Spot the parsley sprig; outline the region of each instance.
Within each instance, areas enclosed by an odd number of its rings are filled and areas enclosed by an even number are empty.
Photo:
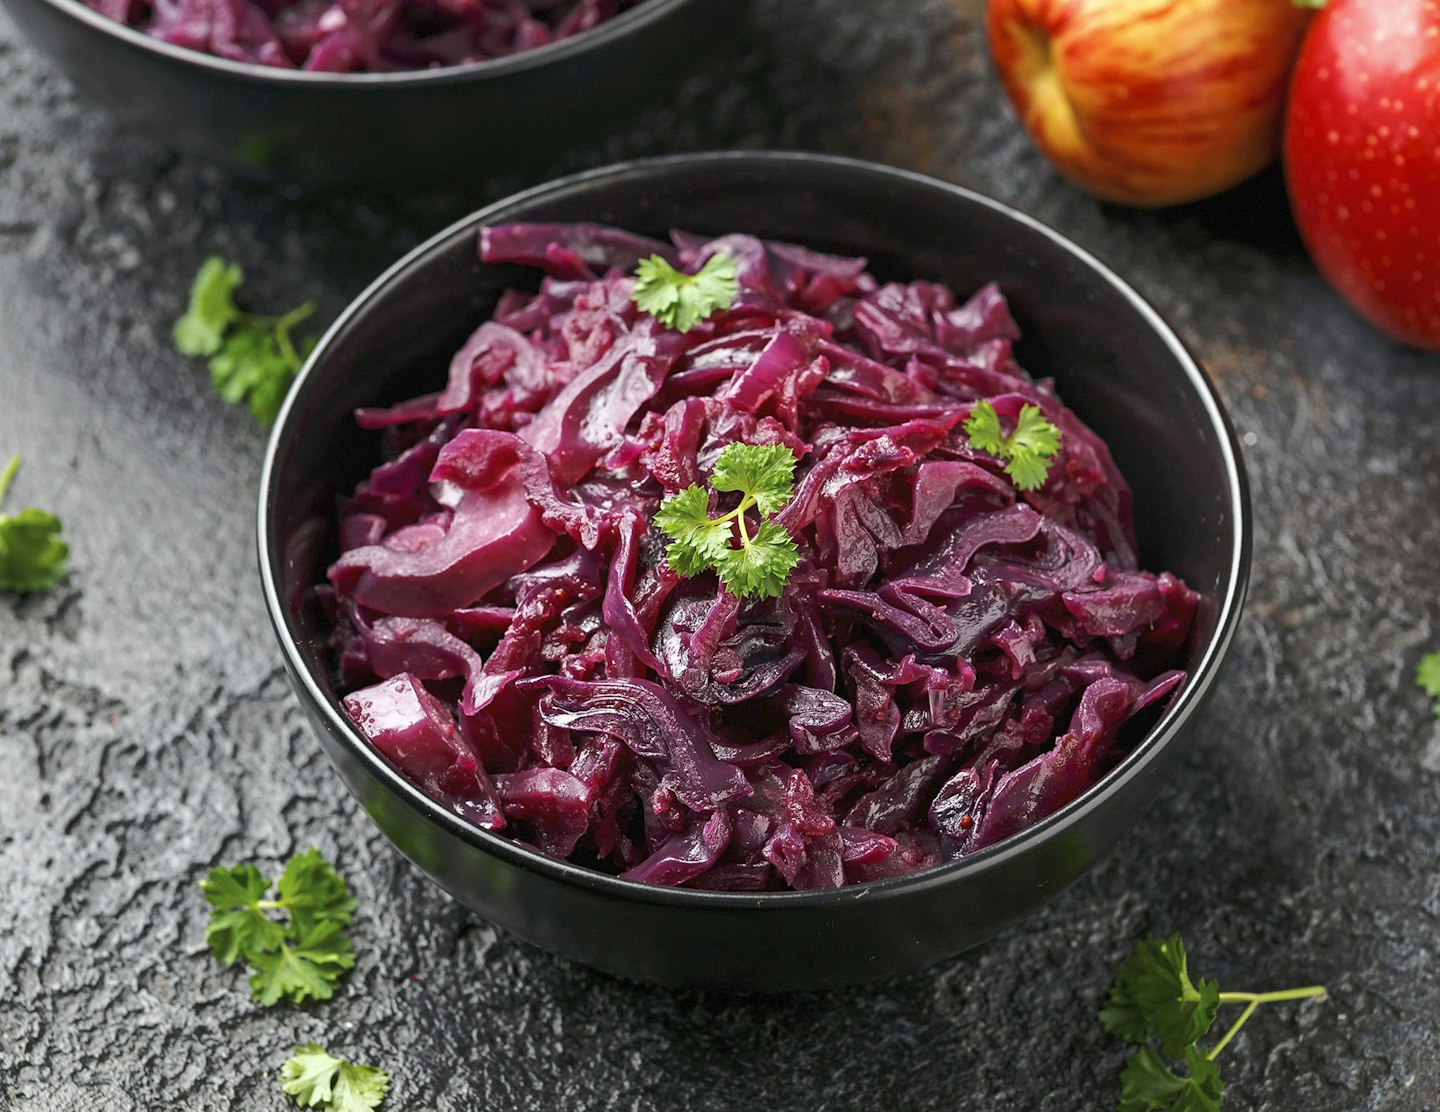
[[[792,498],[796,458],[786,446],[731,443],[720,452],[709,482],[715,492],[739,492],[742,498],[730,512],[711,518],[709,492],[694,484],[666,498],[656,515],[655,525],[670,538],[666,560],[677,574],[688,577],[713,568],[728,591],[740,597],[766,598],[779,596],[799,558],[797,546],[787,531],[771,517]],[[753,509],[761,519],[752,523],[747,516]]]
[[[389,1086],[388,1073],[376,1066],[354,1063],[330,1054],[313,1041],[303,1046],[297,1046],[292,1055],[282,1066],[280,1073],[282,1087],[302,1108],[317,1108],[335,1112],[371,1112],[381,1105]]]
[[[1007,435],[1003,431],[998,415],[990,401],[979,401],[973,408],[964,425],[973,449],[990,454],[1006,462],[1005,472],[1021,491],[1032,491],[1044,486],[1051,461],[1060,449],[1061,431],[1045,418],[1038,406],[1027,404],[1022,406],[1013,431]]]
[[[654,255],[638,262],[631,296],[636,305],[668,327],[684,333],[716,312],[731,308],[738,294],[738,277],[734,259],[722,252],[711,256],[693,276],[677,270],[661,256]]]
[[[266,898],[272,884],[251,864],[212,869],[200,886],[213,910],[205,935],[215,957],[228,966],[243,957],[253,970],[249,983],[254,998],[268,1007],[284,997],[298,1004],[308,998],[329,1000],[340,977],[356,963],[351,941],[342,931],[350,922],[357,905],[345,882],[316,849],[292,857],[277,884],[277,899]],[[271,912],[284,913],[286,922],[272,917]]]
[[[1433,700],[1436,715],[1440,718],[1440,652],[1432,652],[1423,657],[1416,668],[1416,681],[1422,690]]]
[[[289,388],[315,341],[313,336],[298,345],[292,338],[292,330],[315,311],[311,302],[275,318],[242,312],[234,303],[234,293],[245,277],[240,267],[213,256],[201,265],[192,286],[188,310],[176,323],[172,332],[175,345],[182,354],[208,358],[213,389],[229,404],[247,404],[256,420],[267,426],[273,424]]]
[[[67,576],[68,545],[61,537],[61,521],[53,514],[31,507],[12,514],[0,514],[0,591],[26,593],[49,589]],[[11,459],[0,474],[0,506],[21,466],[21,458],[17,455]]]
[[[1099,1019],[1107,1031],[1141,1047],[1130,1055],[1121,1074],[1120,1112],[1219,1112],[1224,1085],[1215,1060],[1261,1004],[1325,996],[1325,988],[1314,986],[1270,992],[1221,992],[1215,980],[1190,980],[1184,946],[1178,933],[1166,938],[1148,938],[1138,941],[1131,956],[1120,969]],[[1211,1050],[1203,1052],[1196,1043],[1212,1028],[1220,1005],[1245,1004],[1244,1010]],[[1164,1058],[1184,1058],[1186,1073],[1175,1073]],[[1160,1053],[1150,1044],[1150,1039],[1160,1042]]]

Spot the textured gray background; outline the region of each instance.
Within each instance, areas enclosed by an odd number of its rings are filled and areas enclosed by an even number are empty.
[[[1329,1002],[1264,1010],[1223,1058],[1232,1109],[1420,1109],[1440,1106],[1440,726],[1410,678],[1421,651],[1440,647],[1435,555],[1440,545],[1440,361],[1400,351],[1353,319],[1304,261],[1273,174],[1220,202],[1152,215],[1102,206],[1062,184],[1021,135],[985,62],[977,1],[758,0],[759,46],[711,64],[638,134],[579,155],[562,169],[665,148],[792,146],[858,154],[942,175],[1030,210],[1109,260],[1167,313],[1212,369],[1248,447],[1258,530],[1250,611],[1215,700],[1182,769],[1121,851],[1048,909],[975,954],[877,989],[759,1001],[648,990],[615,982],[519,944],[452,904],[394,852],[340,787],[288,694],[258,597],[251,518],[263,437],[244,412],[224,407],[166,338],[196,264],[216,250],[245,264],[252,303],[278,307],[312,296],[330,317],[385,264],[448,219],[517,183],[500,183],[436,203],[318,199],[227,182],[212,170],[115,131],[0,21],[0,452],[28,457],[15,497],[59,512],[74,550],[74,578],[64,589],[0,608],[0,1105],[26,1112],[285,1106],[273,1076],[294,1041],[314,1038],[393,1072],[392,1108],[1103,1108],[1113,1103],[1123,1053],[1094,1020],[1112,970],[1142,931],[1183,929],[1197,967],[1235,989],[1326,982]],[[263,1010],[205,951],[197,881],[211,864],[273,862],[313,843],[336,860],[358,894],[358,969],[328,1006]]]

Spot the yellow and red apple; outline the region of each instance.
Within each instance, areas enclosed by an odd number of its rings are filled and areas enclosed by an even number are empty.
[[[1288,77],[1310,14],[1287,0],[988,0],[988,36],[994,62],[1010,98],[1035,143],[1069,178],[1102,198],[1133,205],[1160,206],[1192,201],[1225,190],[1264,168],[1278,154],[1282,112]]]

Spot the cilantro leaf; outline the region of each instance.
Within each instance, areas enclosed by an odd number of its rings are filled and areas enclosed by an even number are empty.
[[[1128,1058],[1121,1074],[1121,1094],[1118,1112],[1220,1112],[1223,1085],[1218,1068],[1192,1045],[1185,1049],[1185,1058],[1189,1068],[1189,1076],[1176,1076],[1153,1049],[1146,1047],[1137,1051]]]
[[[1003,458],[1006,444],[1006,439],[997,413],[989,401],[981,401],[974,406],[964,425],[973,449]]]
[[[1197,987],[1189,979],[1185,949],[1178,933],[1166,939],[1148,938],[1137,941],[1133,953],[1118,973],[1106,1006],[1099,1015],[1106,1030],[1136,1044],[1153,1035],[1160,1039],[1164,1053],[1175,1058],[1207,1032],[1213,1024],[1219,1004],[1219,990],[1216,981],[1201,979]]]
[[[972,449],[992,455],[1006,462],[1005,472],[1022,492],[1036,490],[1044,485],[1054,456],[1058,453],[1061,441],[1061,431],[1044,417],[1037,405],[1023,405],[1017,418],[1015,428],[1008,436],[1003,432],[998,415],[989,401],[980,401],[975,404],[964,425]]]
[[[710,485],[718,492],[743,492],[754,498],[757,511],[766,516],[777,513],[793,496],[793,476],[797,461],[793,453],[782,444],[761,446],[729,445],[720,453],[711,476]],[[748,451],[735,451],[744,447]]]
[[[354,1063],[331,1055],[313,1041],[303,1046],[297,1046],[292,1055],[281,1067],[280,1076],[283,1092],[293,1096],[300,1107],[325,1109],[331,1112],[371,1112],[380,1106],[389,1087],[389,1075],[379,1067]]]
[[[31,507],[12,514],[0,514],[0,591],[24,593],[49,589],[68,576],[67,561],[70,549],[61,536],[61,522],[54,514]],[[0,505],[21,465],[21,458],[15,455],[0,474]]]
[[[233,292],[244,278],[240,268],[213,257],[202,266],[192,290],[190,308],[173,330],[176,346],[183,354],[207,356],[212,386],[223,399],[232,404],[246,404],[257,421],[266,426],[274,423],[289,388],[315,341],[311,337],[297,347],[290,334],[294,327],[313,313],[314,305],[307,303],[276,319],[242,312],[233,305]]]
[[[342,975],[355,965],[354,946],[342,930],[352,919],[356,904],[344,881],[316,849],[292,857],[277,884],[277,899],[266,898],[271,883],[251,864],[212,869],[200,886],[213,911],[206,932],[207,941],[218,960],[228,965],[243,958],[253,971],[249,981],[254,998],[268,1007],[285,998],[297,1004],[307,999],[328,1000]],[[273,911],[286,915],[284,922],[272,916]]]
[[[1435,714],[1440,718],[1440,652],[1432,652],[1423,657],[1417,666],[1415,677],[1417,683],[1424,692],[1435,701]]]
[[[711,256],[694,275],[683,274],[657,254],[642,260],[637,265],[631,297],[641,310],[653,316],[666,326],[684,334],[716,312],[730,308],[738,295],[738,279],[735,260],[727,255],[718,253]]]
[[[728,591],[740,597],[778,597],[799,559],[798,545],[785,529],[771,518],[793,496],[795,457],[784,445],[751,445],[737,442],[727,445],[717,458],[710,482],[715,491],[742,495],[734,509],[716,518],[710,518],[710,495],[695,484],[666,498],[655,517],[655,524],[670,540],[665,557],[673,570],[684,578],[713,568]],[[745,514],[753,508],[762,518],[753,528]]]
[[[211,356],[220,350],[225,331],[241,315],[233,302],[233,292],[244,281],[241,268],[213,255],[202,264],[192,284],[187,312],[174,324],[173,337],[175,345],[182,354],[193,356]]]

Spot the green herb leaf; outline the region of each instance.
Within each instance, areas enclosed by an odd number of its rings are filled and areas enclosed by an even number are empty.
[[[1215,981],[1191,982],[1185,950],[1178,933],[1165,939],[1151,938],[1140,940],[1118,974],[1100,1018],[1106,1030],[1132,1043],[1144,1044],[1128,1058],[1121,1075],[1120,1112],[1219,1112],[1223,1085],[1214,1059],[1228,1046],[1257,1008],[1263,1004],[1325,997],[1322,985],[1266,992],[1220,992]],[[1200,1051],[1196,1041],[1212,1028],[1219,1005],[1244,1004],[1244,1010],[1207,1054]],[[1164,1056],[1185,1059],[1188,1074],[1176,1074],[1147,1040],[1159,1039]]]
[[[760,524],[754,537],[740,547],[727,549],[715,563],[721,581],[731,593],[741,597],[767,598],[778,597],[782,592],[791,572],[799,560],[798,550],[793,540],[783,527],[771,519]]]
[[[1178,933],[1166,939],[1149,938],[1138,941],[1131,956],[1118,973],[1106,1006],[1099,1015],[1106,1030],[1136,1044],[1151,1036],[1161,1039],[1164,1053],[1175,1058],[1207,1032],[1213,1024],[1219,1004],[1219,990],[1216,981],[1201,979],[1197,987],[1189,978],[1185,949]]]
[[[338,923],[320,924],[294,946],[285,941],[275,952],[261,952],[250,955],[249,961],[254,972],[249,980],[253,998],[265,1006],[272,1006],[284,997],[297,1005],[308,999],[321,1001],[330,999],[339,980],[355,963],[351,941],[341,932]]]
[[[291,336],[294,327],[313,313],[314,305],[307,303],[276,319],[240,312],[233,303],[233,292],[243,279],[240,268],[213,257],[202,266],[192,289],[190,309],[176,324],[174,332],[176,347],[184,354],[210,357],[208,363],[213,389],[230,404],[246,404],[257,421],[266,426],[274,423],[289,388],[315,341],[310,337],[297,347]]]
[[[298,1047],[280,1069],[281,1088],[303,1108],[317,1108],[334,1112],[372,1112],[380,1106],[389,1087],[389,1078],[386,1072],[378,1067],[354,1063],[331,1055],[313,1042]]]
[[[1022,406],[1013,431],[1008,436],[1004,433],[998,415],[989,401],[980,401],[974,405],[964,425],[972,449],[992,455],[1006,462],[1005,472],[1019,490],[1028,491],[1039,489],[1047,479],[1051,461],[1059,451],[1061,440],[1060,430],[1045,418],[1037,406],[1027,404]]]
[[[1146,1047],[1137,1051],[1128,1058],[1121,1074],[1121,1094],[1118,1112],[1219,1112],[1223,1085],[1218,1068],[1192,1045],[1185,1050],[1185,1058],[1190,1071],[1188,1076],[1177,1076],[1153,1049]]]
[[[31,507],[12,514],[0,514],[0,591],[26,593],[48,589],[56,585],[68,575],[68,544],[61,538],[62,524],[56,515]],[[0,474],[0,506],[21,464],[20,456],[14,456]]]
[[[1440,652],[1432,652],[1422,658],[1416,669],[1416,682],[1420,687],[1435,703],[1435,714],[1440,718]]]
[[[696,484],[667,497],[657,513],[654,524],[669,538],[667,561],[677,574],[687,577],[713,568],[728,591],[740,597],[778,597],[799,559],[798,548],[789,533],[769,516],[783,507],[793,495],[795,456],[783,446],[733,443],[722,449],[711,475],[711,486],[718,492],[739,492],[742,497],[734,509],[716,518],[710,517],[710,495]],[[754,526],[745,515],[753,509],[761,516]]]
[[[276,950],[284,943],[285,931],[283,925],[264,914],[259,905],[271,885],[253,865],[239,865],[228,869],[215,867],[201,884],[205,898],[214,910],[206,930],[206,940],[218,960],[227,965],[233,964],[240,956]]]
[[[759,446],[745,445],[730,445],[720,453],[710,479],[712,488],[719,492],[741,492],[753,498],[758,512],[767,517],[779,511],[793,496],[793,476],[797,461],[790,449],[779,444]],[[743,447],[746,451],[733,451]]]
[[[188,310],[176,323],[173,330],[174,344],[181,353],[192,356],[210,356],[219,351],[226,331],[241,315],[233,302],[233,293],[243,280],[243,270],[238,266],[213,255],[202,264],[192,284]]]
[[[227,966],[242,957],[253,971],[249,982],[255,999],[268,1007],[285,998],[299,1004],[307,999],[328,1000],[342,975],[356,963],[351,942],[342,930],[352,919],[356,904],[344,881],[317,850],[312,849],[291,859],[279,881],[277,899],[266,899],[271,884],[254,866],[246,865],[213,869],[200,885],[213,912],[205,935],[214,955]],[[286,915],[284,922],[272,916],[272,911]]]
[[[636,270],[631,298],[639,308],[655,317],[665,326],[684,333],[716,312],[730,308],[738,295],[738,278],[735,262],[730,256],[718,253],[711,256],[695,275],[683,274],[657,254],[640,261]]]
[[[678,575],[688,577],[713,567],[715,563],[730,548],[734,527],[729,519],[712,520],[709,516],[709,494],[700,487],[694,484],[664,500],[655,517],[655,525],[673,541],[667,552],[667,560]]]

